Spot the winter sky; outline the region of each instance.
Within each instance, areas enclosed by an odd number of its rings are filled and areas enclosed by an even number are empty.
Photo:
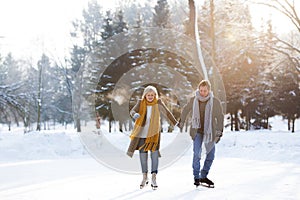
[[[82,14],[82,10],[86,8],[88,0],[6,0],[0,0],[0,53],[4,55],[9,52],[12,52],[14,56],[27,59],[30,58],[40,57],[43,52],[50,56],[65,55],[69,53],[69,47],[72,42],[69,36],[71,28],[71,21],[80,18]],[[282,32],[289,29],[292,25],[286,19],[282,19],[282,15],[278,13],[269,14],[270,12],[257,6],[255,8],[251,8],[254,22],[257,27],[259,27],[261,23],[261,19],[263,16],[265,22],[271,16],[274,20],[275,24],[275,30]],[[103,8],[108,8],[113,7],[118,0],[97,0]],[[157,0],[150,0],[155,3]]]
[[[18,56],[24,57],[32,55],[35,52],[43,52],[53,54],[57,51],[60,55],[64,55],[69,51],[68,47],[71,42],[69,35],[71,28],[71,21],[80,18],[82,14],[82,10],[87,7],[88,0],[9,0],[11,1],[4,0],[0,0],[0,53],[5,52],[6,53],[11,51]],[[100,0],[100,5],[105,8],[113,6],[115,0],[103,1],[105,0]],[[52,48],[48,49],[50,45]]]

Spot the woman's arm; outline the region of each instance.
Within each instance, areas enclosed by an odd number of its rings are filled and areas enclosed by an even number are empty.
[[[194,97],[190,99],[188,103],[184,105],[182,110],[179,122],[179,125],[177,125],[181,128],[183,127],[188,114],[189,114],[192,109],[193,105]]]
[[[130,114],[132,118],[136,112],[137,114],[139,111],[141,100],[138,100],[134,107],[130,110]]]
[[[176,125],[178,123],[174,116],[166,106],[160,98],[158,101],[158,104],[160,107],[161,108],[160,111],[172,124],[172,125]]]

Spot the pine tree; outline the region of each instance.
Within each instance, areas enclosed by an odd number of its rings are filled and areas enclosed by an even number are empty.
[[[113,24],[114,25],[115,33],[116,34],[123,33],[121,32],[126,32],[128,29],[127,24],[124,20],[124,17],[122,9],[121,11],[120,9],[117,13],[116,19]]]
[[[273,99],[276,100],[275,108],[277,112],[281,114],[284,118],[288,120],[288,130],[295,133],[295,120],[300,117],[300,104],[299,106],[300,98],[300,94],[299,83],[300,79],[296,72],[296,69],[290,66],[294,65],[287,60],[285,63],[286,68],[277,69],[278,71],[274,73],[274,85],[272,90],[274,93]]]
[[[171,26],[170,21],[170,9],[167,0],[158,0],[157,3],[157,4],[154,9],[155,12],[153,14],[153,25],[157,27],[165,28],[169,28]]]
[[[113,19],[111,15],[112,15],[110,11],[108,11],[106,12],[106,16],[104,19],[104,24],[102,27],[103,31],[101,32],[101,36],[103,40],[107,40],[106,39],[120,33],[125,32],[129,29],[128,28],[127,24],[124,20],[123,10],[119,10],[119,11],[115,13],[115,17]]]
[[[295,30],[298,36],[300,32],[300,19],[299,4],[297,4],[295,0],[284,0],[286,1],[278,0],[266,1],[262,0],[258,0],[257,2],[262,5],[267,6],[277,12],[280,16],[287,18],[291,23],[292,21],[291,25]],[[293,45],[291,41],[285,38],[276,37],[276,39],[280,44],[281,45],[275,47],[274,49],[287,57],[293,64],[291,67],[293,67],[296,69],[299,74],[300,72],[300,63],[298,60],[300,49],[296,46]]]
[[[105,40],[114,35],[115,33],[114,27],[113,25],[113,21],[111,17],[111,12],[109,11],[106,12],[106,17],[104,19],[103,31],[101,32],[101,36],[103,40]]]
[[[75,41],[72,49],[71,50],[71,61],[72,69],[75,73],[79,71],[79,69],[86,65],[86,63],[88,56],[96,51],[101,42],[102,35],[101,34],[102,23],[103,16],[102,18],[101,7],[97,2],[98,1],[94,0],[90,2],[89,1],[87,10],[83,10],[83,20],[77,20],[73,21],[73,26],[74,30],[70,33],[74,40]],[[82,75],[77,73],[77,77],[73,77],[77,81],[73,88],[73,92],[77,94],[74,99],[73,103],[74,109],[74,113],[75,125],[78,132],[81,132],[80,114],[81,112],[81,96],[84,95],[84,92],[90,92],[88,91],[83,91],[82,85]]]

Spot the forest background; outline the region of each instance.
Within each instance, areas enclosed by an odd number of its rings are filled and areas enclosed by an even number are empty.
[[[18,126],[24,126],[24,132],[35,130],[48,129],[57,123],[74,126],[80,133],[82,124],[86,120],[77,114],[86,108],[74,96],[79,94],[96,103],[95,113],[99,114],[102,120],[108,120],[110,124],[116,121],[130,129],[131,123],[129,119],[115,119],[112,114],[111,105],[117,100],[111,95],[118,81],[131,68],[142,69],[149,63],[156,63],[169,66],[186,79],[185,84],[195,88],[199,81],[199,74],[188,60],[183,59],[171,52],[161,49],[146,48],[129,52],[115,59],[101,76],[97,88],[90,87],[78,88],[78,72],[89,65],[89,57],[93,54],[97,54],[106,41],[121,33],[125,33],[133,29],[141,29],[145,27],[154,27],[171,30],[194,38],[192,30],[190,0],[173,1],[159,0],[154,2],[129,0],[116,3],[113,8],[106,8],[102,3],[95,0],[90,0],[82,10],[82,17],[71,19],[69,39],[71,44],[63,54],[58,51],[48,50],[46,45],[42,45],[43,53],[34,57],[20,58],[14,56],[14,52],[6,52],[4,46],[0,46],[0,124],[6,124],[10,131],[12,123]],[[205,57],[211,82],[215,83],[215,72],[221,75],[226,95],[226,113],[230,122],[231,130],[272,128],[268,122],[268,118],[279,115],[288,120],[288,130],[295,132],[295,120],[300,117],[300,17],[300,5],[293,0],[246,1],[242,0],[205,0],[198,8],[198,16],[197,20],[201,44]],[[261,6],[266,9],[273,9],[276,14],[290,22],[291,26],[289,30],[279,31],[273,28],[272,17],[268,20],[262,20],[259,28],[254,24],[250,10],[251,5]],[[167,105],[178,119],[181,106],[176,103],[178,96],[174,95],[170,89],[162,85],[156,85]],[[98,78],[91,73],[87,76],[83,76],[79,79],[88,86],[91,81]],[[137,87],[135,92],[131,99],[131,106],[135,99],[141,95],[142,87]],[[163,71],[165,78],[172,77],[169,71]],[[0,44],[6,37],[0,35]],[[132,82],[131,87],[136,87],[137,82]]]

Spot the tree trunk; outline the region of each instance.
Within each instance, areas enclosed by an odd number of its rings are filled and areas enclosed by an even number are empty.
[[[16,113],[13,113],[15,122],[16,122],[17,127],[19,127],[19,123],[18,116],[17,117]]]
[[[188,132],[188,127],[189,125],[188,120],[186,120],[185,125],[185,132]]]
[[[295,131],[295,117],[293,117],[292,120],[292,131],[290,132],[294,133]]]
[[[113,121],[109,120],[109,133],[111,133],[112,129],[112,122]]]
[[[235,131],[239,131],[239,122],[237,110],[236,110],[234,114],[235,115],[234,120],[235,127]]]
[[[231,119],[231,131],[233,131],[233,126],[234,120],[233,119],[233,115],[234,114],[230,113]]]
[[[11,131],[11,122],[9,120],[8,125],[9,129],[7,130]]]
[[[195,26],[194,28],[195,24],[195,7],[194,0],[188,0],[189,4],[189,23],[187,29],[187,35],[188,35],[193,38],[195,38]]]
[[[246,131],[250,130],[250,118],[249,113],[250,112],[246,111],[246,128],[245,126]]]
[[[77,131],[77,132],[81,132],[81,116],[83,115],[82,112],[81,106],[82,102],[82,84],[83,80],[82,75],[81,73],[77,73],[77,78],[76,76],[77,82],[77,83],[74,88],[76,95],[74,96],[73,103],[75,107],[74,110],[75,113],[74,118],[75,124]]]
[[[37,116],[38,114],[37,119],[37,126],[36,130],[39,131],[41,130],[41,123],[40,125],[41,121],[40,123],[41,119],[41,108],[42,104],[41,97],[42,81],[42,65],[39,65],[39,78],[38,82],[39,80],[38,85],[38,100],[37,98],[38,103]]]
[[[119,121],[119,131],[122,132],[123,132],[123,122],[121,121]]]
[[[80,120],[78,117],[76,120],[76,124],[77,132],[81,132],[81,125]]]
[[[215,19],[214,12],[215,8],[214,4],[214,0],[210,0],[210,29],[211,47],[211,58],[213,62],[213,64],[210,69],[212,74],[211,78],[212,80],[212,89],[215,93],[217,90],[217,82],[215,74],[215,69],[216,57],[215,39]]]

